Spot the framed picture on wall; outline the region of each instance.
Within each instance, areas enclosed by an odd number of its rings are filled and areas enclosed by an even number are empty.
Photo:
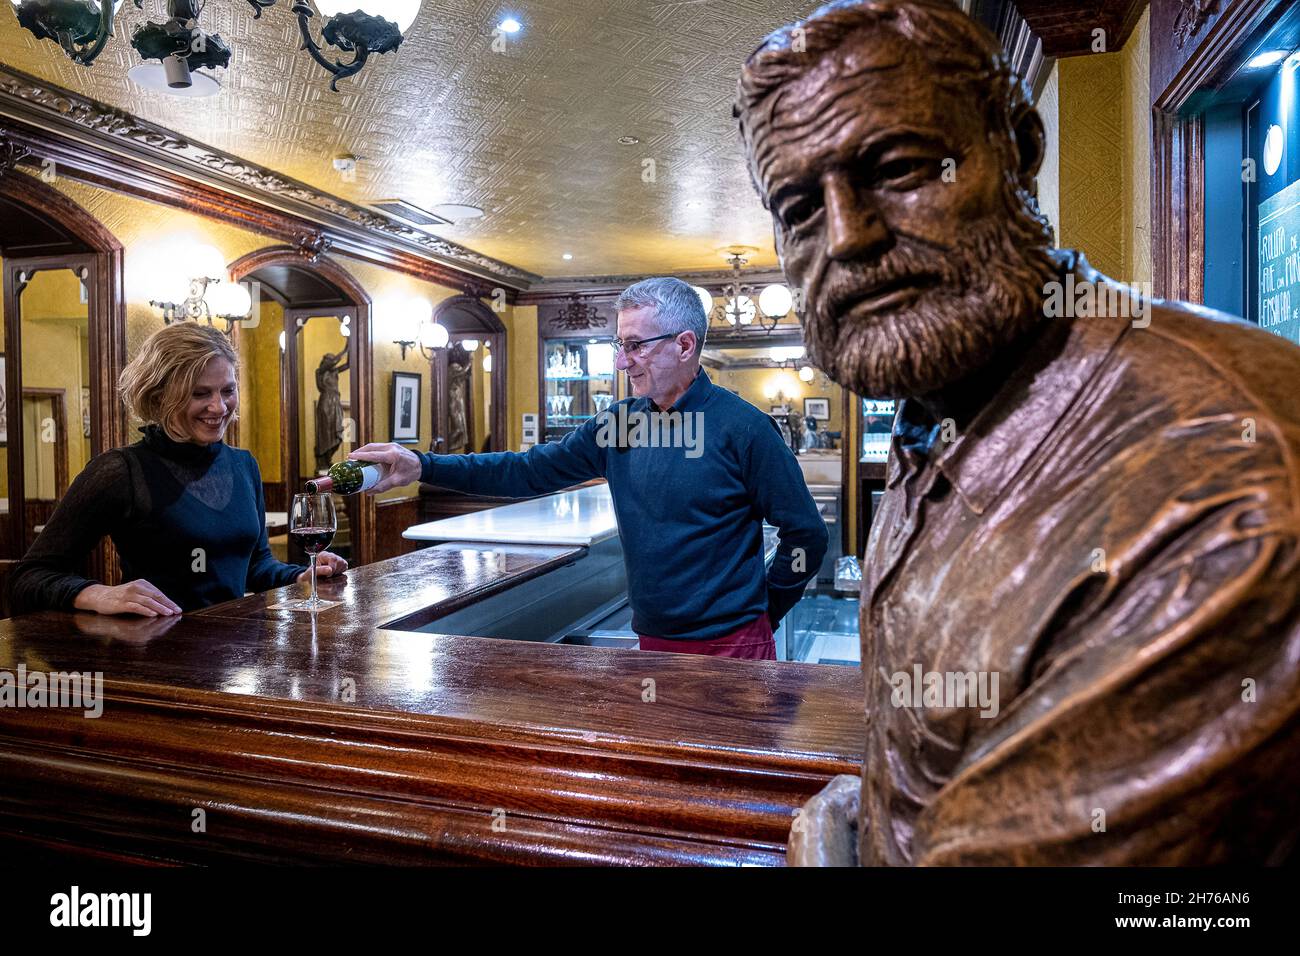
[[[394,371],[392,383],[391,441],[395,443],[410,444],[418,443],[420,430],[419,418],[421,405],[420,401],[422,377],[419,373],[400,372]]]
[[[803,400],[804,412],[804,417],[822,421],[830,421],[830,399],[823,397],[816,398],[806,398]]]

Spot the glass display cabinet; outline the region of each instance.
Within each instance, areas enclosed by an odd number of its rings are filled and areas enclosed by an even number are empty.
[[[613,341],[608,338],[568,339],[544,339],[542,358],[544,413],[543,441],[556,441],[624,396],[622,377],[615,370]]]
[[[883,462],[887,461],[896,408],[896,403],[892,400],[880,400],[862,399],[862,441],[861,462]]]

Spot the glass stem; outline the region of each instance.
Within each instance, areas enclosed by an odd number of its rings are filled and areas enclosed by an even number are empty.
[[[316,564],[317,556],[314,552],[311,556],[311,604],[315,606],[317,599]]]

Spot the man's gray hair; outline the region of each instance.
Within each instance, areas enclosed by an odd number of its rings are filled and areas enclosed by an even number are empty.
[[[701,299],[693,287],[680,279],[669,277],[656,277],[640,281],[627,288],[615,302],[615,312],[638,308],[654,308],[658,329],[663,333],[690,331],[696,335],[696,353],[700,353],[705,341],[708,322]]]

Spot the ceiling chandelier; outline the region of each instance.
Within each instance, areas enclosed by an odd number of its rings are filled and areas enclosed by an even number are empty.
[[[161,63],[166,86],[174,91],[193,87],[192,70],[204,68],[227,68],[231,57],[231,49],[219,35],[206,33],[200,29],[198,23],[203,7],[199,0],[167,0],[166,7],[169,19],[163,23],[148,22],[136,27],[130,43],[144,60],[156,60]],[[136,7],[142,9],[142,0],[134,0]],[[260,17],[261,8],[252,0],[255,7]]]
[[[332,75],[330,86],[336,93],[339,80],[359,73],[370,55],[395,51],[419,13],[421,0],[313,0],[294,0],[290,11],[298,17],[303,49]],[[165,0],[169,19],[163,23],[149,22],[136,28],[131,43],[143,59],[160,61],[168,88],[174,91],[190,89],[193,70],[228,66],[232,50],[217,34],[206,34],[197,27],[204,0]],[[12,0],[19,23],[37,38],[55,41],[73,61],[89,68],[113,34],[113,20],[123,0],[90,0]],[[277,0],[245,0],[253,7],[255,20]],[[312,34],[310,23],[317,11],[326,19],[318,41]],[[328,56],[325,47],[351,55],[350,61]],[[143,9],[143,0],[134,0],[137,7]]]
[[[121,0],[115,0],[112,5],[102,4],[97,0],[12,0],[19,23],[39,39],[48,39],[58,43],[73,61],[88,67],[102,51],[112,33],[113,18],[121,4]]]
[[[786,286],[772,283],[759,291],[757,287],[745,281],[742,271],[747,262],[744,252],[751,250],[734,247],[725,254],[732,270],[731,278],[723,284],[721,301],[715,303],[712,294],[702,287],[694,287],[703,305],[710,326],[725,331],[742,331],[750,329],[769,334],[777,328],[781,319],[790,313],[793,303],[792,295]]]
[[[405,33],[418,15],[421,0],[315,0],[321,15],[329,18],[320,31],[323,40],[341,52],[353,54],[352,60],[346,63],[326,57],[320,46],[312,37],[309,22],[314,13],[307,0],[295,0],[291,11],[297,15],[303,42],[302,46],[317,63],[333,74],[329,87],[337,93],[337,81],[360,72],[370,54],[382,54],[398,49]]]

